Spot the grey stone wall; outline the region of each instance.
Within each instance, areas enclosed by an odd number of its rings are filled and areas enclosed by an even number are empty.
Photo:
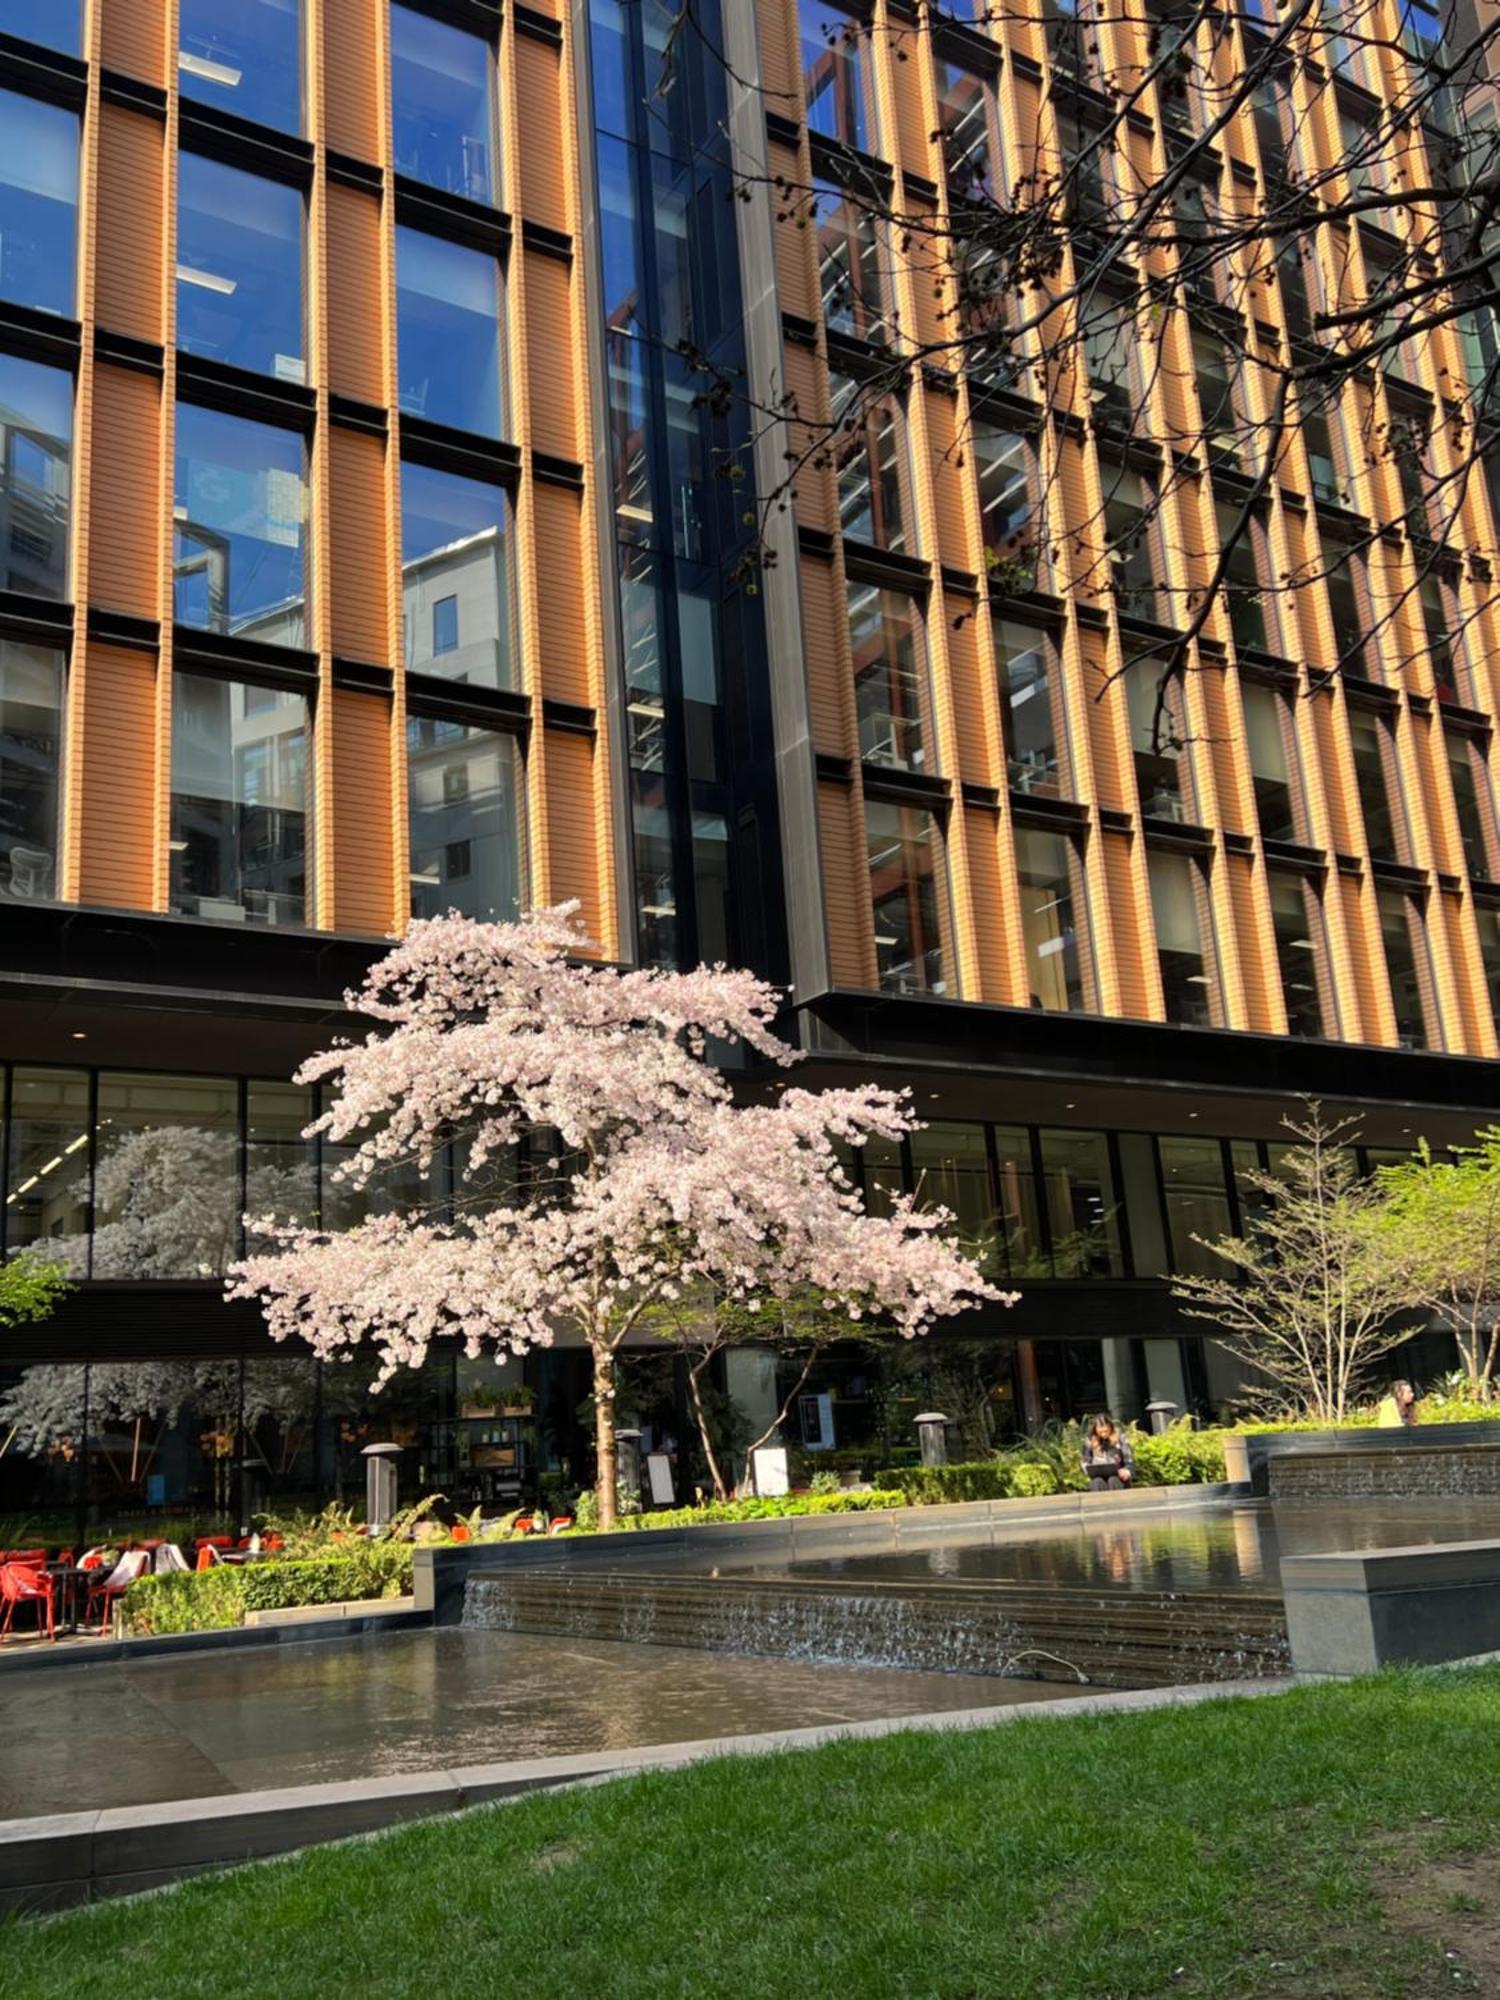
[[[1500,1445],[1488,1444],[1437,1447],[1389,1442],[1381,1450],[1305,1452],[1272,1458],[1268,1466],[1272,1499],[1291,1501],[1355,1498],[1452,1498],[1500,1495]]]

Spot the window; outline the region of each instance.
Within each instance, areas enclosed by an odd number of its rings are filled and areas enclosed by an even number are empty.
[[[1081,862],[1076,842],[1068,835],[1027,827],[1016,828],[1015,848],[1031,1006],[1049,1011],[1094,1011],[1092,983],[1077,929],[1077,912],[1085,906]]]
[[[79,120],[74,113],[30,97],[0,90],[0,297],[50,313],[73,317],[76,299],[76,235],[79,163]]]
[[[1375,859],[1401,860],[1389,781],[1394,761],[1394,745],[1387,725],[1368,709],[1349,708],[1349,725],[1356,781],[1364,821],[1368,851]]]
[[[847,586],[856,703],[861,755],[865,763],[907,770],[929,769],[925,655],[915,607],[910,599],[899,593],[853,580]]]
[[[888,333],[877,227],[874,217],[861,202],[830,182],[819,180],[813,187],[823,319],[827,329],[859,339],[884,343]]]
[[[844,537],[898,552],[907,547],[905,488],[908,470],[903,414],[895,396],[870,397],[858,381],[833,373],[831,380],[834,431],[832,447],[837,479],[841,529]]]
[[[1034,492],[1034,448],[1031,440],[976,417],[972,425],[971,445],[978,481],[982,536],[987,567],[997,586],[1012,595],[1037,586],[1037,545],[1032,523]]]
[[[1300,838],[1291,774],[1290,755],[1294,753],[1291,715],[1285,698],[1271,689],[1253,683],[1241,687],[1248,753],[1260,830],[1264,839],[1292,843]]]
[[[1036,1175],[1029,1128],[1020,1126],[997,1126],[990,1128],[995,1157],[1001,1224],[1009,1276],[1049,1276],[1051,1268],[1044,1253]]]
[[[925,809],[875,800],[866,800],[867,847],[874,921],[878,984],[882,990],[895,993],[947,993],[948,985],[941,918],[943,857],[941,835],[935,816]]]
[[[1308,459],[1312,493],[1317,500],[1336,506],[1347,504],[1342,471],[1345,460],[1341,413],[1336,391],[1311,389],[1306,392],[1301,414],[1301,432]]]
[[[1044,1129],[1039,1133],[1054,1277],[1069,1278],[1123,1273],[1123,1264],[1118,1227],[1118,1202],[1110,1169],[1106,1136],[1100,1132]]]
[[[0,588],[52,599],[66,599],[70,594],[69,531],[73,389],[71,377],[64,371],[0,352]]]
[[[1252,96],[1253,118],[1264,171],[1268,178],[1284,181],[1287,177],[1293,138],[1294,107],[1288,77],[1278,75],[1267,78],[1256,85]]]
[[[1073,113],[1058,111],[1057,118],[1062,179],[1060,185],[1064,211],[1072,224],[1084,228],[1103,226],[1111,216],[1111,204],[1106,165],[1111,148],[1108,134],[1082,124]]]
[[[1476,904],[1475,914],[1479,935],[1482,962],[1495,1026],[1500,1032],[1500,909]]]
[[[1351,551],[1339,553],[1335,550],[1330,556],[1326,584],[1335,645],[1335,660],[1331,664],[1361,676],[1365,674],[1366,619],[1364,605],[1365,593],[1360,559]]]
[[[1138,401],[1133,357],[1136,333],[1133,315],[1125,302],[1107,298],[1091,306],[1080,328],[1087,370],[1089,396],[1095,417],[1115,426],[1129,427],[1134,417]]]
[[[867,31],[852,14],[826,0],[798,0],[801,59],[809,129],[861,151],[873,150],[876,130],[873,78]]]
[[[1309,279],[1310,250],[1305,250],[1295,235],[1288,235],[1277,255],[1284,318],[1288,332],[1294,339],[1307,340],[1313,333],[1313,310]]]
[[[1043,0],[1043,15],[1048,48],[1054,70],[1066,76],[1098,86],[1100,69],[1099,43],[1100,31],[1089,6],[1076,0]]]
[[[401,468],[403,567],[407,669],[488,688],[508,689],[513,686],[514,656],[511,505],[504,489],[408,461]]]
[[[1375,892],[1398,1039],[1402,1047],[1421,1050],[1429,1045],[1424,1004],[1426,938],[1421,909],[1414,899],[1401,890],[1381,887]]]
[[[427,420],[493,438],[501,437],[503,425],[500,267],[490,254],[397,226],[398,393],[401,411]]]
[[[949,191],[953,197],[999,199],[1003,171],[995,90],[992,77],[960,67],[936,51],[934,61],[940,135]]]
[[[1055,644],[1050,633],[997,614],[992,619],[998,677],[998,690],[1007,761],[1008,784],[1013,791],[1034,795],[1063,796],[1068,789],[1061,745],[1065,737],[1060,673]]]
[[[1289,1033],[1299,1036],[1322,1037],[1327,1031],[1321,995],[1324,968],[1322,902],[1313,884],[1301,875],[1272,870],[1269,877],[1272,923]]]
[[[400,5],[390,9],[393,139],[394,160],[397,172],[480,203],[492,204],[496,201],[493,56],[485,39]]]
[[[105,1072],[100,1076],[92,1275],[96,1278],[200,1278],[218,1275],[238,1253],[242,1207],[239,1168],[239,1086],[235,1080]]]
[[[303,306],[303,198],[296,189],[185,151],[180,157],[177,266],[178,343],[183,350],[297,384],[306,381]]]
[[[253,1218],[271,1215],[311,1226],[317,1221],[317,1189],[314,1142],[302,1137],[314,1116],[311,1088],[291,1083],[249,1080],[246,1086],[246,1213]],[[268,1241],[247,1243],[248,1250],[271,1250],[275,1245]]]
[[[1488,766],[1481,743],[1449,730],[1444,739],[1453,790],[1455,809],[1467,870],[1473,881],[1489,880],[1492,873],[1490,855],[1495,832]]]
[[[0,0],[0,32],[75,56],[82,55],[82,0]]]
[[[1205,948],[1205,939],[1211,936],[1207,883],[1202,864],[1186,854],[1156,848],[1148,852],[1148,873],[1166,1018],[1180,1024],[1208,1026],[1217,1018],[1217,996],[1211,960]]]
[[[1127,666],[1125,678],[1128,715],[1139,799],[1142,813],[1157,820],[1181,821],[1188,817],[1185,744],[1186,733],[1182,712],[1182,693],[1177,679],[1169,679],[1162,661],[1148,657]]]
[[[1438,695],[1456,700],[1454,636],[1463,644],[1463,620],[1454,589],[1445,578],[1430,572],[1419,581],[1417,594],[1430,663]]]
[[[979,1254],[986,1268],[995,1268],[996,1220],[991,1188],[985,1127],[977,1124],[934,1122],[913,1133],[910,1140],[915,1195],[920,1208],[945,1207],[955,1218],[954,1234],[972,1253]]]
[[[1158,1145],[1174,1272],[1209,1276],[1222,1275],[1231,1268],[1207,1247],[1207,1243],[1233,1233],[1233,1219],[1225,1180],[1222,1150],[1219,1141],[1161,1137]]]
[[[1241,509],[1237,503],[1218,501],[1214,509],[1220,549],[1226,552],[1222,589],[1236,646],[1256,651],[1266,650],[1268,640],[1264,592],[1265,558],[1265,525],[1255,514],[1239,527]]]
[[[173,683],[171,894],[173,912],[218,920],[301,927],[310,921],[308,831],[311,821],[308,701],[302,694],[248,687],[243,683],[179,673]]]
[[[257,123],[296,133],[303,131],[302,0],[181,0],[179,66],[182,92]]]
[[[174,518],[174,617],[184,625],[299,647],[305,642],[304,579],[306,495],[305,446],[298,433],[181,402],[177,407]]]
[[[1200,417],[1202,446],[1210,464],[1238,471],[1245,469],[1244,426],[1239,403],[1239,384],[1236,369],[1225,343],[1217,335],[1195,327],[1191,337],[1194,375]],[[1183,441],[1186,449],[1193,450],[1195,441],[1190,438]]]
[[[411,908],[413,917],[433,917],[453,911],[481,920],[513,921],[521,906],[525,888],[521,803],[523,768],[518,742],[512,736],[448,720],[418,716],[409,718],[407,729],[411,862]]]
[[[58,814],[63,726],[64,657],[60,651],[0,639],[0,895],[18,900],[45,900],[57,895]]]
[[[49,1257],[77,1276],[87,1273],[89,1180],[89,1078],[84,1071],[17,1067],[12,1072],[8,1179],[4,1215],[5,1247],[8,1255],[29,1244],[47,1243]]]
[[[432,653],[434,658],[457,651],[459,642],[458,601],[457,596],[451,595],[436,601],[432,607]]]
[[[1103,468],[1107,484],[1104,514],[1104,532],[1108,550],[1111,586],[1118,611],[1125,616],[1153,620],[1158,617],[1157,590],[1150,509],[1154,506],[1154,496],[1139,474],[1124,468]]]

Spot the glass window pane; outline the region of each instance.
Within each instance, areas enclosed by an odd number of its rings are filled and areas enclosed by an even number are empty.
[[[394,161],[398,172],[477,202],[493,204],[496,199],[493,115],[493,58],[485,39],[399,5],[392,5],[390,17]]]
[[[99,1127],[95,1195],[96,1215],[92,1271],[95,1278],[208,1277],[221,1273],[238,1252],[240,1215],[238,1086],[231,1080],[104,1072],[99,1082]]]
[[[944,160],[950,192],[959,197],[999,199],[1001,171],[996,124],[994,86],[990,79],[937,56],[935,63],[939,122]]]
[[[943,900],[941,836],[934,816],[926,810],[878,801],[866,801],[867,846],[874,922],[878,982],[882,990],[901,993],[944,993],[949,989],[943,935]]]
[[[295,133],[303,131],[302,23],[301,0],[181,0],[179,76],[183,93],[260,124]]]
[[[1033,445],[1029,439],[976,418],[971,427],[972,450],[978,484],[985,561],[992,588],[1015,596],[1038,584],[1036,539],[1031,522],[1033,503]]]
[[[1121,1133],[1118,1138],[1134,1276],[1141,1277],[1164,1275],[1171,1269],[1159,1190],[1154,1139],[1149,1134]]]
[[[1421,912],[1413,899],[1400,890],[1381,888],[1377,890],[1377,904],[1398,1037],[1403,1048],[1425,1048],[1429,1044],[1423,1002],[1423,980],[1417,953],[1426,949]]]
[[[76,309],[76,221],[79,163],[79,120],[73,112],[29,97],[0,90],[0,296],[44,311],[72,317]]]
[[[875,128],[873,89],[868,32],[851,13],[824,0],[798,0],[801,59],[809,129],[866,152],[873,148]]]
[[[82,1071],[18,1067],[13,1071],[8,1180],[5,1211],[5,1242],[7,1254],[29,1244],[46,1243],[49,1256],[76,1276],[86,1274],[87,1260],[89,1077]]]
[[[635,184],[636,150],[622,140],[600,136],[597,148],[600,211],[599,228],[605,326],[612,332],[645,329],[647,308]]]
[[[1175,1272],[1224,1276],[1231,1268],[1203,1245],[1193,1241],[1195,1234],[1213,1240],[1232,1233],[1232,1215],[1224,1177],[1222,1152],[1218,1141],[1163,1137],[1158,1141],[1172,1249],[1172,1267]]]
[[[1486,881],[1491,876],[1490,841],[1493,836],[1492,794],[1487,760],[1481,743],[1445,730],[1445,748],[1453,790],[1455,809],[1467,870],[1474,881]]]
[[[1372,858],[1399,860],[1395,817],[1392,810],[1387,771],[1388,737],[1384,723],[1367,709],[1350,708],[1349,723],[1357,788],[1365,824],[1367,842]]]
[[[303,198],[296,189],[188,152],[180,154],[177,266],[178,343],[183,350],[292,383],[306,380],[303,307]]]
[[[1208,930],[1207,886],[1200,865],[1189,856],[1155,848],[1148,853],[1148,871],[1166,1015],[1168,1021],[1193,1025],[1212,1025],[1217,1012],[1211,961],[1204,948]]]
[[[1134,766],[1142,813],[1151,818],[1179,822],[1187,818],[1185,734],[1180,722],[1180,694],[1175,682],[1163,683],[1163,663],[1150,658],[1128,666],[1125,679]]]
[[[824,322],[829,329],[864,341],[883,342],[887,336],[883,281],[876,224],[867,205],[831,182],[820,180],[814,183],[814,216],[817,238],[821,297]]]
[[[82,0],[0,0],[0,32],[75,56],[82,54]]]
[[[1013,791],[1044,796],[1062,796],[1069,790],[1060,746],[1063,740],[1062,689],[1054,642],[1047,632],[995,615],[993,627],[1009,785]]]
[[[308,701],[299,694],[179,672],[173,682],[171,857],[172,907],[175,912],[218,920],[298,927],[309,922],[308,833],[311,817]]]
[[[20,900],[47,900],[57,893],[58,812],[63,722],[64,656],[60,651],[0,640],[0,895]]]
[[[1479,932],[1481,955],[1495,1027],[1500,1031],[1500,910],[1476,904],[1475,917]]]
[[[1293,842],[1298,838],[1286,738],[1289,722],[1283,698],[1269,688],[1248,683],[1242,690],[1248,749],[1261,832],[1265,839]]]
[[[483,687],[506,689],[514,686],[511,509],[504,489],[413,463],[402,465],[401,484],[406,667],[410,670]]]
[[[912,1134],[910,1143],[916,1198],[920,1207],[946,1207],[955,1217],[954,1232],[966,1249],[980,1258],[986,1269],[996,1268],[997,1239],[985,1130],[982,1125],[938,1122]]]
[[[858,382],[836,373],[831,376],[833,418],[836,426],[831,449],[836,473],[841,531],[845,537],[898,552],[907,548],[907,495],[908,465],[903,413],[894,397],[869,397]]]
[[[1050,1276],[1050,1269],[1043,1250],[1039,1209],[1029,1129],[1017,1126],[997,1126],[992,1129],[999,1197],[999,1209],[1008,1273],[1012,1278]]]
[[[399,404],[402,411],[441,424],[493,438],[503,435],[500,268],[494,256],[406,228],[396,228]]]
[[[1077,929],[1077,913],[1082,904],[1081,868],[1075,844],[1068,836],[1031,828],[1016,829],[1015,846],[1031,1005],[1051,1011],[1093,1011],[1092,989]]]
[[[314,1142],[302,1136],[314,1117],[311,1088],[287,1082],[250,1080],[246,1087],[246,1216],[253,1221],[269,1217],[280,1223],[317,1223],[317,1193]],[[271,1247],[269,1237],[263,1241],[252,1233],[247,1248]]]
[[[520,804],[523,770],[515,738],[452,721],[413,716],[407,724],[411,857],[411,905],[413,917],[430,917],[455,912],[479,919],[509,921],[517,915],[525,889]]]
[[[1273,929],[1290,1033],[1316,1037],[1326,1033],[1320,994],[1322,979],[1322,917],[1315,889],[1301,877],[1272,872],[1270,882]]]
[[[1062,1278],[1123,1273],[1123,1264],[1118,1225],[1118,1206],[1104,1133],[1044,1128],[1040,1134],[1054,1276]]]
[[[69,534],[73,384],[67,372],[0,352],[0,518],[7,522],[7,532],[0,536],[0,588],[53,599],[65,599],[70,595]]]
[[[178,623],[299,648],[305,642],[304,545],[306,506],[305,446],[299,433],[179,402],[177,410],[174,524],[174,615]]]
[[[925,659],[915,606],[905,595],[853,580],[848,585],[850,630],[861,755],[867,763],[915,771],[929,769]]]

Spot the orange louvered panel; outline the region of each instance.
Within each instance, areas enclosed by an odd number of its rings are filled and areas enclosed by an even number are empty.
[[[854,755],[851,678],[847,610],[842,600],[838,572],[828,563],[805,557],[801,565],[803,632],[810,712],[815,748],[836,755]]]
[[[572,335],[572,303],[570,295],[570,267],[556,258],[528,252],[525,261],[528,378],[533,442],[537,449],[574,461],[579,457],[578,422],[580,395]]]
[[[162,124],[106,103],[101,106],[95,315],[101,327],[159,344],[163,337],[163,208],[166,153]]]
[[[337,393],[376,404],[385,401],[382,326],[384,322],[380,203],[373,197],[334,183],[327,190],[328,239],[327,246],[329,325],[327,331],[330,387]]]
[[[378,32],[380,0],[323,0],[324,63],[323,68],[325,135],[330,147],[361,160],[379,164],[381,159],[380,122],[381,67]]]
[[[156,662],[151,655],[92,645],[87,650],[83,708],[79,898],[81,902],[120,908],[152,908],[154,803],[156,776],[154,737]]]
[[[597,753],[595,743],[584,735],[549,731],[546,742],[546,825],[552,897],[557,901],[578,899],[582,905],[580,915],[591,939],[601,936],[602,921],[593,760]]]
[[[830,968],[834,985],[857,988],[875,985],[875,964],[868,867],[856,831],[857,801],[851,788],[823,784],[818,790],[818,802]]]
[[[1107,919],[1112,929],[1121,1012],[1128,1017],[1151,1018],[1158,1015],[1156,1000],[1158,981],[1145,954],[1155,949],[1147,912],[1143,911],[1138,897],[1131,845],[1125,838],[1105,834],[1101,842],[1109,899]]]
[[[335,924],[338,929],[369,934],[389,934],[394,921],[391,703],[382,697],[337,690],[333,694],[333,820],[335,851]]]
[[[388,663],[390,644],[386,612],[386,591],[380,586],[393,560],[387,537],[384,483],[385,447],[380,439],[334,426],[330,428],[331,488],[329,498],[330,568],[333,651],[341,657],[380,664]]]
[[[160,454],[160,383],[151,375],[101,365],[95,375],[90,541],[89,594],[92,605],[148,618],[159,616],[158,590],[165,523],[151,502]]]
[[[973,907],[979,991],[968,996],[992,1004],[1002,1004],[1010,998],[1005,940],[1005,920],[997,842],[998,816],[987,811],[969,810],[963,813],[962,824],[968,864],[969,890]]]
[[[570,229],[566,181],[559,52],[549,45],[523,35],[516,42],[517,87],[521,108],[521,185],[517,207],[521,217],[563,231]]]
[[[102,0],[102,60],[105,67],[146,81],[159,88],[166,88],[173,79],[168,75],[167,8],[163,0]],[[39,7],[49,4],[49,0],[34,0]]]
[[[566,489],[534,481],[530,491],[535,523],[541,640],[540,689],[547,697],[592,706],[597,698],[590,675],[583,606],[576,586],[581,566],[580,537],[584,530],[580,495]]]

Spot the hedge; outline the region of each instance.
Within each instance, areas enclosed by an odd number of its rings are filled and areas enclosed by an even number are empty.
[[[147,1577],[131,1585],[122,1604],[126,1631],[135,1636],[227,1629],[242,1625],[246,1613],[408,1595],[412,1589],[413,1547],[410,1543],[360,1542],[351,1544],[348,1554],[293,1561],[273,1559],[245,1565],[221,1565],[202,1573],[189,1572]]]

